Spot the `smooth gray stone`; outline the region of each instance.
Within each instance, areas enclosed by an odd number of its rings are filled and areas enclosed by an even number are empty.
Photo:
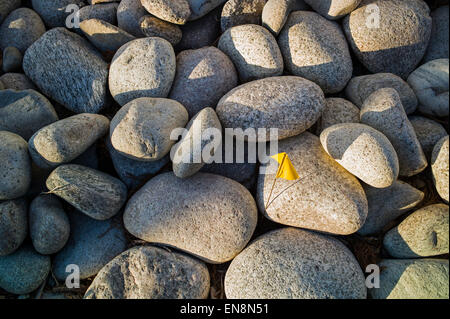
[[[86,292],[84,299],[207,299],[210,288],[210,278],[208,269],[204,263],[186,255],[151,246],[140,246],[131,248],[115,258],[100,271]]]
[[[312,9],[320,14],[326,18],[330,20],[335,20],[339,19],[343,17],[351,12],[356,9],[361,2],[361,0],[303,0],[312,7]]]
[[[5,200],[18,198],[26,194],[31,182],[31,161],[28,152],[28,146],[26,141],[17,134],[6,131],[0,131],[0,201]]]
[[[47,179],[46,184],[51,193],[63,199],[82,212],[94,219],[101,220],[106,220],[117,214],[127,199],[127,188],[120,180],[100,171],[74,164],[69,164],[60,166],[54,170]]]
[[[2,67],[4,72],[6,73],[11,72],[18,71],[21,69],[23,56],[22,54],[17,48],[13,47],[8,47],[3,50],[3,63]]]
[[[448,134],[444,127],[439,123],[433,120],[429,119],[425,117],[415,115],[408,118],[414,128],[417,137],[427,158],[430,158],[434,147],[439,140],[444,137]]]
[[[228,0],[225,4],[222,11],[221,20],[221,28],[223,33],[228,29],[235,26],[250,24],[261,25],[262,21],[262,15],[263,9],[265,5],[268,0]]]
[[[5,1],[1,1],[0,4],[0,24],[2,23],[5,18],[9,15],[9,13],[16,9],[20,7],[21,3],[21,0],[9,0]]]
[[[30,205],[29,212],[30,235],[34,247],[38,253],[45,255],[54,254],[63,248],[67,242],[70,232],[70,225],[68,217],[64,210],[60,201],[55,195],[40,195],[33,200]]]
[[[27,235],[28,226],[27,215],[28,207],[27,202],[23,199],[18,199],[16,200],[9,200],[0,202],[0,256],[8,255],[16,251],[25,239]]]
[[[47,32],[26,51],[23,62],[23,68],[27,76],[39,87],[40,91],[75,113],[97,113],[107,105],[107,91],[108,66],[97,51],[82,37],[63,28],[54,28]]]
[[[318,120],[317,131],[316,131],[319,136],[321,132],[327,128],[336,124],[347,123],[360,123],[360,110],[354,104],[349,101],[342,98],[327,98],[324,110],[323,110],[321,118]]]
[[[109,262],[115,257],[127,249],[127,245],[126,236],[119,217],[104,221],[95,220],[77,211],[72,211],[69,215],[71,230],[70,238],[67,244],[55,257],[53,261],[53,273],[58,280],[65,281],[67,277],[72,272],[66,272],[67,265],[77,265],[79,268],[80,279],[85,279],[94,276]]]
[[[179,26],[170,23],[159,19],[150,15],[146,15],[140,19],[140,26],[144,34],[148,37],[160,37],[165,39],[170,42],[173,46],[177,45],[182,39],[182,32]]]
[[[191,12],[188,21],[197,20],[201,18],[216,8],[220,6],[228,0],[187,0],[189,4]]]
[[[19,295],[20,294],[27,294],[32,292],[38,288],[44,281],[49,273],[51,266],[50,257],[41,255],[34,250],[31,245],[25,245],[12,254],[5,256],[0,256],[0,287],[8,292]]]
[[[26,51],[28,47],[44,34],[46,30],[43,22],[38,14],[34,11],[28,8],[20,8],[11,12],[2,23],[0,27],[0,49],[4,50],[8,47],[16,47],[22,54]]]
[[[402,260],[384,259],[377,265],[384,270],[380,272],[380,288],[375,288],[368,290],[373,299],[449,299],[449,261],[440,259],[406,259]]]
[[[431,164],[433,179],[436,189],[441,198],[447,203],[449,202],[449,136],[447,135],[438,141],[435,146],[432,153],[431,160]]]
[[[191,14],[191,12],[188,0],[141,0],[142,5],[148,12],[162,20],[175,24],[182,25],[186,23]]]
[[[34,90],[25,90],[21,91],[9,90],[2,90],[0,93],[0,130],[6,130],[17,134],[26,140],[27,140],[37,131],[43,127],[52,123],[58,120],[58,116],[52,105],[46,97]]]
[[[140,0],[122,0],[119,5],[117,12],[117,17],[118,27],[133,35],[137,37],[145,37],[140,26],[140,19],[144,16],[149,14],[142,5]]]
[[[117,25],[117,12],[119,4],[117,3],[106,3],[104,4],[88,5],[83,7],[79,10],[79,14],[80,22],[85,20],[92,19],[97,19],[102,20],[113,25]]]
[[[264,6],[262,13],[262,26],[263,26],[276,36],[277,36],[282,29],[286,22],[289,15],[293,11],[302,10],[306,10],[308,6],[304,2],[303,0],[268,0]]]
[[[424,58],[424,62],[428,62],[437,59],[445,58],[449,59],[449,6],[445,5],[437,8],[431,12],[432,22],[432,28],[430,41]]]
[[[366,299],[367,291],[363,272],[355,257],[347,247],[335,238],[296,228],[282,228],[265,234],[257,238],[232,261],[226,273],[225,280],[225,293],[227,298],[232,299]]]
[[[66,7],[69,5],[76,5],[81,8],[84,5],[83,0],[31,0],[33,9],[41,16],[45,23],[49,28],[62,27],[66,27],[66,18],[73,12],[66,12]]]
[[[2,83],[4,87],[4,89],[8,89],[21,91],[22,90],[31,90],[29,89],[37,90],[36,86],[32,83],[30,79],[24,74],[20,73],[6,73],[1,76],[0,75],[0,80]]]

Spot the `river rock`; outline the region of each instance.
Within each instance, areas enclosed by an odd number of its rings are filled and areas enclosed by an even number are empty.
[[[114,56],[111,64],[109,76],[109,89],[114,99],[122,106],[135,99],[142,97],[167,97],[169,93],[175,75],[176,65],[176,60],[173,48],[167,40],[155,37],[149,38],[137,39],[127,43],[118,50]]]
[[[373,187],[384,188],[391,186],[397,180],[399,172],[399,164],[396,152],[387,137],[378,131],[366,125],[357,123],[345,123],[334,125],[324,130],[320,136],[321,143],[326,152],[342,166],[355,176],[367,184]]]
[[[0,24],[2,23],[5,18],[9,15],[9,13],[16,9],[20,7],[21,3],[21,0],[11,0],[7,1],[2,1],[0,4]]]
[[[28,223],[27,220],[27,202],[23,199],[18,199],[16,200],[9,200],[0,202],[0,256],[8,255],[17,250],[27,236]]]
[[[225,291],[227,298],[232,299],[365,299],[367,294],[364,275],[356,259],[347,247],[335,238],[300,229],[290,228],[283,228],[265,234],[257,238],[241,253],[233,260],[226,273],[225,280]]]
[[[47,32],[26,51],[23,62],[23,68],[26,74],[39,88],[41,92],[50,97],[70,110],[77,113],[97,113],[107,105],[107,88],[108,66],[90,44],[80,36],[63,28],[54,28]]]
[[[62,205],[56,196],[50,195],[40,195],[33,200],[30,205],[29,221],[30,223],[30,235],[34,247],[39,254],[47,255],[54,254],[63,248],[67,242],[70,232],[70,226],[68,217],[64,210]]]
[[[426,257],[440,255],[449,253],[449,207],[444,204],[430,205],[416,211],[410,215],[397,226],[389,231],[385,236],[383,242],[385,248],[390,255],[395,258],[407,258]]]
[[[449,59],[449,5],[439,7],[431,12],[432,22],[432,29],[430,41],[423,61],[428,62],[437,59],[445,58]]]
[[[362,236],[375,235],[379,233],[388,225],[397,218],[418,205],[424,198],[424,193],[410,185],[397,179],[391,187],[385,188],[379,188],[371,187],[367,185],[363,185],[364,190],[367,197],[368,205],[368,213],[367,218],[363,226],[357,233]]]
[[[225,4],[222,11],[221,18],[221,28],[223,32],[232,27],[249,24],[261,25],[261,18],[263,10],[267,0],[228,0]]]
[[[293,11],[304,10],[308,10],[308,5],[305,4],[303,0],[268,0],[265,5],[262,12],[262,25],[276,36],[277,36],[282,29],[287,20],[289,14]]]
[[[210,107],[215,108],[219,100],[228,92],[238,85],[238,77],[234,66],[230,58],[217,48],[213,47],[205,47],[200,49],[183,51],[177,55],[177,71],[169,97],[179,102],[187,108],[190,118],[206,107]]]
[[[165,173],[156,176],[140,189],[128,202],[124,215],[124,226],[134,236],[149,242],[153,242],[172,246],[187,252],[210,263],[223,263],[232,259],[244,248],[250,239],[255,229],[257,221],[257,209],[253,197],[245,187],[234,181],[218,175],[203,173],[198,173],[187,179],[179,179],[172,173]]]
[[[140,19],[144,16],[149,14],[142,5],[140,0],[122,0],[119,5],[117,12],[117,19],[118,27],[133,35],[137,37],[145,37],[140,26]]]
[[[297,11],[291,13],[284,27],[279,36],[278,41],[282,53],[285,60],[287,70],[294,75],[303,77],[316,83],[323,89],[325,93],[336,93],[344,89],[347,83],[351,79],[353,69],[351,57],[345,37],[339,25],[335,22],[327,20],[315,12],[303,11]]]
[[[210,279],[208,269],[204,263],[180,253],[170,252],[164,249],[150,246],[133,247],[122,253],[106,265],[98,274],[85,294],[84,299],[207,299],[210,288]]]
[[[273,77],[250,82],[237,87],[226,94],[218,103],[216,110],[223,127],[228,128],[254,129],[261,128],[269,129],[278,128],[278,139],[282,139],[300,134],[312,126],[319,118],[325,105],[324,95],[319,86],[308,80],[298,77],[288,76]],[[257,136],[248,136],[248,141],[256,141],[261,142],[268,141],[271,137],[268,131]],[[243,140],[245,136],[237,133],[236,138]]]
[[[53,261],[53,273],[58,280],[65,281],[67,277],[74,271],[68,265],[77,265],[79,268],[80,279],[85,279],[95,275],[109,262],[115,257],[127,249],[127,245],[125,232],[118,217],[104,221],[95,220],[79,212],[75,211],[69,214],[69,218],[71,226],[71,232],[69,240],[67,244],[55,257]]]
[[[17,198],[26,194],[31,182],[31,161],[28,152],[28,146],[26,141],[18,135],[7,131],[0,131],[0,201]]]
[[[120,180],[102,172],[84,166],[73,164],[69,164],[60,166],[54,170],[52,172],[47,179],[46,185],[50,192],[63,199],[76,208],[93,219],[102,220],[106,220],[117,214],[120,209],[124,204],[127,198],[127,188]]]
[[[2,23],[0,27],[0,49],[3,50],[8,47],[16,47],[22,54],[33,43],[44,34],[46,30],[44,24],[38,14],[34,11],[28,8],[20,8],[11,12]]]
[[[435,146],[433,150],[431,160],[431,164],[433,179],[436,189],[443,200],[447,203],[449,202],[449,136],[447,135],[438,141]]]
[[[58,120],[58,117],[55,110],[50,102],[42,95],[36,91],[32,90],[14,91],[16,90],[4,90],[0,92],[0,130],[4,130],[12,132],[19,135],[26,140],[27,140],[37,131],[44,126],[48,125]]]
[[[0,75],[0,80],[4,86],[4,89],[19,90],[17,91],[24,90],[28,90],[32,89],[34,90],[38,89],[36,87],[25,74],[19,73],[6,73],[1,76]]]
[[[384,88],[376,91],[367,98],[364,103],[360,113],[361,123],[369,125],[384,134],[390,141],[394,147],[397,153],[400,165],[400,176],[412,176],[417,174],[424,170],[428,164],[424,153],[418,140],[413,127],[409,121],[406,114],[397,91],[391,88]]]
[[[400,97],[401,101],[406,113],[409,114],[413,113],[416,109],[418,105],[418,101],[414,92],[407,82],[395,74],[389,73],[377,73],[379,74],[374,74],[359,76],[352,78],[346,87],[345,92],[348,99],[361,109],[365,100],[374,92],[382,88],[392,88],[396,90]]]
[[[343,21],[343,27],[351,47],[356,56],[371,73],[393,73],[405,79],[413,71],[424,55],[430,38],[432,23],[427,4],[421,0],[412,0],[408,1],[398,0],[363,0],[358,8],[345,17]],[[369,20],[370,15],[379,14],[379,19]]]
[[[109,125],[109,120],[103,115],[83,113],[72,116],[53,123],[42,128],[33,135],[29,141],[29,150],[34,163],[43,168],[51,168],[65,163],[69,163],[84,152],[94,143],[108,131]]]
[[[189,4],[191,12],[191,15],[189,16],[189,20],[196,20],[204,16],[213,10],[217,7],[226,2],[228,0],[186,0]]]
[[[23,56],[22,54],[17,48],[13,47],[8,47],[3,50],[3,62],[2,67],[4,72],[6,73],[20,70],[21,69]]]
[[[179,103],[173,100],[157,98],[138,98],[124,105],[116,114],[112,120],[110,127],[110,137],[112,145],[115,149],[123,155],[135,160],[148,161],[154,161],[163,158],[170,150],[172,146],[176,141],[171,139],[172,131],[177,128],[184,127],[188,121],[188,114],[185,108]]]
[[[436,259],[406,259],[402,260],[384,259],[377,265],[384,270],[380,272],[380,288],[375,288],[368,290],[373,299],[449,299],[449,264],[448,260]]]
[[[160,37],[165,39],[171,43],[174,46],[180,42],[182,38],[182,31],[178,26],[149,15],[145,15],[140,20],[140,26],[144,34],[148,37]]]
[[[104,4],[92,5],[88,5],[81,8],[78,12],[80,22],[85,20],[92,19],[97,19],[102,20],[113,25],[117,25],[117,11],[119,4],[117,3],[106,3]]]
[[[214,159],[214,152],[216,149],[221,150],[222,136],[222,126],[215,112],[212,108],[208,107],[203,109],[190,120],[186,127],[188,131],[184,137],[176,144],[172,147],[171,154],[173,171],[176,176],[182,178],[186,178],[196,173],[207,163],[211,163]],[[209,130],[215,130],[221,135],[210,135]]]
[[[31,0],[33,9],[41,16],[47,26],[51,28],[58,27],[66,27],[66,20],[68,16],[74,13],[73,9],[66,12],[66,7],[69,5],[75,5],[80,8],[84,5],[83,0],[44,0],[46,1],[38,0]]]
[[[246,82],[267,77],[282,75],[284,66],[283,58],[275,38],[268,30],[258,25],[242,25],[227,29],[221,36],[218,44],[218,48],[230,57],[236,67],[241,81]]]
[[[367,216],[368,207],[367,200],[362,187],[358,180],[328,155],[322,147],[319,138],[308,132],[279,142],[278,147],[278,152],[286,152],[301,178],[296,183],[282,179],[278,179],[274,186],[271,198],[268,204],[269,194],[275,178],[275,172],[266,171],[258,176],[256,197],[259,209],[269,219],[281,224],[321,231],[334,234],[347,235],[355,232],[361,228]]]
[[[191,11],[188,0],[141,0],[142,5],[148,12],[162,20],[172,23],[181,25],[186,23],[191,14]]]
[[[449,58],[430,61],[416,69],[408,78],[408,83],[413,89],[419,100],[419,111],[425,114],[442,117],[449,115]]]
[[[410,116],[409,120],[414,128],[417,137],[421,145],[424,152],[427,156],[427,158],[430,158],[434,147],[439,140],[447,135],[447,132],[443,126],[439,123],[433,120],[420,116],[414,115],[416,116]]]
[[[357,8],[361,1],[362,0],[304,0],[307,4],[311,6],[314,10],[326,18],[332,20],[336,20],[341,18],[348,14]]]
[[[44,281],[49,273],[51,265],[50,257],[38,254],[30,245],[25,245],[12,254],[5,256],[0,256],[0,287],[10,293],[17,294],[27,294],[32,292],[38,288]]]
[[[317,132],[319,135],[325,129],[336,124],[347,123],[359,123],[360,119],[360,110],[354,104],[349,101],[342,98],[327,98],[324,110],[323,109],[322,115],[319,121],[318,120]]]

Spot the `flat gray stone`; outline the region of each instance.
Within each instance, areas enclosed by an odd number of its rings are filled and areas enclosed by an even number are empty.
[[[414,128],[417,137],[427,158],[430,158],[434,147],[439,140],[444,137],[448,135],[448,134],[444,127],[439,123],[433,120],[420,116],[414,115],[416,116],[410,116],[409,120]]]
[[[274,36],[266,29],[261,26],[252,24],[253,25],[242,25],[233,27],[226,30],[222,35],[218,43],[218,48],[230,57],[236,67],[241,82],[247,82],[268,77],[282,75],[284,67],[283,59],[280,49]]]
[[[4,89],[8,89],[21,91],[22,90],[31,90],[29,89],[37,90],[36,86],[35,86],[25,74],[19,73],[6,73],[1,76],[0,75],[0,80],[2,83],[4,87]]]
[[[162,20],[172,23],[182,25],[186,23],[191,14],[191,11],[188,0],[141,0],[142,5],[148,12]]]
[[[9,255],[18,249],[25,239],[27,235],[28,226],[27,209],[28,211],[27,202],[23,199],[18,199],[16,200],[9,200],[0,202],[0,256]]]
[[[360,110],[354,104],[347,100],[342,98],[327,98],[325,106],[321,117],[318,122],[317,131],[318,136],[325,129],[331,126],[336,124],[347,123],[359,123],[360,119]]]
[[[170,42],[173,46],[177,45],[182,39],[182,32],[179,26],[170,23],[149,15],[145,15],[140,20],[140,26],[142,30],[142,33],[148,37],[160,37],[165,39]]]
[[[449,202],[449,136],[447,135],[438,141],[435,146],[432,153],[431,161],[431,165],[433,177],[433,181],[438,192],[441,198],[447,203]]]
[[[282,139],[297,135],[308,129],[319,119],[325,104],[324,94],[318,85],[308,80],[298,77],[288,76],[272,77],[250,82],[239,86],[227,93],[218,103],[216,111],[224,128],[240,128],[244,131],[249,128],[265,128],[269,132],[255,136],[248,136],[248,141],[264,142],[270,139],[269,128],[278,128],[278,139]],[[236,131],[236,138],[242,140],[246,137]]]
[[[66,12],[66,7],[69,5],[76,5],[81,8],[84,5],[83,0],[44,0],[46,1],[38,0],[31,0],[33,9],[41,16],[45,23],[49,28],[61,27],[65,27],[67,18],[73,11]]]
[[[228,29],[235,26],[250,24],[261,25],[263,8],[268,0],[228,0],[225,4],[222,11],[221,18],[221,27],[223,33]]]
[[[108,66],[102,59],[99,53],[82,37],[63,28],[54,28],[47,32],[26,51],[23,62],[23,68],[26,74],[39,88],[41,92],[50,97],[70,110],[77,113],[97,113],[107,105],[107,88]]]
[[[184,127],[188,121],[188,114],[185,108],[179,103],[173,100],[157,98],[140,98],[132,101],[123,106],[116,114],[111,122],[109,135],[111,140],[112,145],[116,151],[125,156],[135,160],[148,161],[154,161],[162,159],[170,150],[172,146],[176,141],[171,139],[172,131],[177,128]]]
[[[444,5],[446,6],[441,6],[431,12],[432,22],[432,28],[430,41],[424,58],[424,62],[428,62],[437,59],[445,58],[449,59],[449,5]]]
[[[43,168],[51,168],[65,163],[69,163],[83,153],[101,137],[107,133],[109,126],[109,120],[103,115],[83,113],[72,116],[55,122],[42,128],[33,135],[29,141],[29,151],[34,163]]]
[[[16,90],[4,90],[0,92],[0,130],[5,130],[19,135],[26,140],[27,140],[37,131],[43,127],[52,123],[58,120],[58,116],[50,101],[41,94],[36,91],[32,90],[14,91]]]
[[[68,240],[70,232],[70,226],[69,219],[63,208],[62,204],[56,196],[52,195],[40,195],[33,200],[30,205],[29,219],[30,227],[30,235],[34,247],[37,252],[44,255],[48,255],[56,253],[64,247]]]
[[[408,82],[416,94],[419,101],[419,112],[433,116],[444,117],[449,115],[449,58],[430,61],[416,69],[408,78]]]
[[[449,253],[449,207],[444,204],[435,204],[421,208],[410,215],[397,226],[386,233],[383,242],[385,248],[390,255],[395,258],[411,258],[435,256]]]
[[[167,40],[161,38],[151,37],[152,38],[137,39],[127,43],[118,50],[114,56],[110,67],[109,76],[109,89],[114,99],[122,106],[135,99],[142,97],[167,97],[169,93],[175,75],[176,65],[176,60],[173,48]]]
[[[351,12],[356,9],[361,2],[361,0],[304,0],[307,4],[311,6],[314,10],[326,18],[331,20],[335,20],[339,19],[343,17]]]
[[[418,101],[414,92],[407,82],[397,75],[390,73],[377,73],[379,74],[374,74],[359,76],[352,78],[346,87],[345,92],[348,99],[361,109],[365,100],[374,92],[382,88],[392,88],[396,90],[399,95],[406,114],[411,114],[417,109]]]
[[[344,235],[352,234],[361,228],[367,216],[368,208],[367,200],[362,187],[358,180],[326,153],[321,144],[319,138],[309,132],[305,132],[300,135],[278,142],[278,152],[286,152],[301,178],[295,182],[277,178],[269,203],[269,194],[274,183],[275,173],[269,170],[258,176],[256,198],[259,209],[268,219],[281,224],[335,234]],[[268,163],[262,166],[267,168]]]
[[[303,77],[316,83],[323,89],[325,93],[337,93],[344,89],[352,75],[353,67],[349,49],[344,34],[339,26],[336,22],[327,20],[315,12],[303,11],[297,11],[290,14],[286,23],[278,38],[278,42],[286,64],[286,68],[291,74]]]
[[[28,146],[26,141],[18,135],[7,131],[0,131],[0,200],[5,200],[18,198],[26,194],[31,182],[31,161],[28,152]]]
[[[368,213],[367,218],[363,226],[358,232],[359,235],[365,236],[378,234],[393,221],[419,204],[424,198],[424,193],[410,185],[397,179],[391,187],[387,188],[379,188],[371,187],[367,185],[363,185],[364,191],[367,197],[368,205]]]
[[[41,255],[34,250],[31,245],[25,245],[12,254],[5,256],[0,256],[0,287],[10,293],[21,295],[31,293],[39,287],[47,277],[49,273],[51,265],[50,257]]]
[[[150,246],[142,246],[129,249],[112,260],[100,271],[86,292],[84,299],[207,299],[210,288],[210,279],[208,269],[204,263],[180,253],[170,252],[164,249]]]
[[[21,0],[11,0],[7,1],[2,1],[0,4],[0,23],[2,23],[5,18],[9,15],[9,13],[16,9],[20,7],[21,3]]]
[[[345,17],[343,21],[343,28],[351,48],[361,63],[372,73],[393,73],[405,79],[414,70],[425,54],[431,34],[432,22],[427,4],[421,0],[412,0],[408,1],[398,0],[363,0],[358,8]],[[378,8],[379,18],[379,24],[368,23],[368,16],[373,10],[375,4]]]
[[[400,165],[400,176],[413,176],[423,171],[428,165],[426,158],[413,127],[409,121],[406,114],[397,91],[391,88],[384,88],[376,91],[369,96],[364,103],[360,115],[361,123],[366,124],[383,133],[390,141],[394,147],[397,153]]]
[[[104,173],[84,166],[73,164],[69,164],[60,166],[54,170],[52,172],[47,179],[46,185],[50,192],[63,199],[76,208],[93,219],[102,220],[106,220],[117,214],[124,204],[127,198],[127,188],[120,180]]]
[[[380,274],[380,288],[375,288],[368,290],[373,299],[449,299],[449,261],[441,259],[405,259],[401,260],[389,259],[384,259],[377,265],[384,270]]]
[[[79,268],[80,279],[85,279],[94,276],[109,262],[115,257],[127,249],[127,245],[126,236],[119,217],[104,221],[95,220],[77,211],[73,211],[69,215],[71,230],[70,238],[67,244],[53,259],[53,273],[59,281],[65,282],[66,278],[74,271],[70,267],[66,273],[66,268],[70,265],[77,265]]]
[[[205,47],[200,49],[183,51],[177,55],[177,71],[169,97],[170,98],[179,102],[187,108],[190,118],[206,107],[210,107],[215,108],[219,100],[228,92],[238,85],[238,78],[236,70],[232,62],[228,56],[218,49],[214,47]]]
[[[134,236],[149,242],[158,243],[178,248],[210,263],[223,263],[232,259],[246,246],[255,229],[257,221],[257,209],[253,197],[247,189],[238,183],[222,176],[204,173],[198,173],[191,177],[186,179],[177,178],[173,173],[164,173],[153,178],[129,199],[124,215],[124,226]]]
[[[2,67],[4,72],[6,73],[11,72],[18,71],[21,69],[23,56],[22,54],[17,48],[13,47],[8,47],[3,50],[3,62]]]
[[[367,294],[364,275],[356,259],[347,247],[335,238],[304,230],[292,228],[283,228],[264,234],[256,239],[241,253],[233,260],[226,273],[225,280],[225,293],[228,299],[365,299]]]

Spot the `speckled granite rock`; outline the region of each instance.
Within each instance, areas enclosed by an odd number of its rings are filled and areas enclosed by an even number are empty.
[[[11,72],[18,71],[21,69],[23,57],[22,53],[15,47],[8,46],[10,47],[6,47],[3,51],[3,59],[2,68],[5,73]]]
[[[129,200],[124,213],[124,224],[126,229],[135,236],[146,241],[164,244],[178,248],[211,263],[222,263],[233,259],[246,245],[250,239],[255,229],[257,220],[257,209],[253,197],[247,189],[233,180],[217,175],[202,173],[198,173],[187,179],[179,179],[171,172],[158,175],[152,179],[136,193]]]
[[[356,259],[347,247],[337,240],[331,237],[295,228],[284,228],[267,233],[254,240],[248,247],[233,260],[225,275],[225,291],[227,298],[232,299],[348,299],[365,299],[367,294],[364,275]]]
[[[267,218],[278,223],[336,234],[347,235],[355,232],[362,227],[367,216],[368,207],[367,200],[362,187],[356,178],[348,172],[326,153],[322,147],[319,138],[308,132],[279,142],[278,152],[286,152],[301,178],[296,182],[278,179],[273,189],[272,196],[268,206],[269,194],[273,184],[275,173],[267,172],[258,176],[257,191],[256,197],[259,209]]]
[[[261,18],[264,6],[268,0],[228,0],[225,4],[222,11],[221,20],[221,28],[223,33],[228,29],[235,26],[250,24],[261,25]]]
[[[424,193],[410,185],[404,182],[397,180],[391,187],[382,189],[371,187],[367,185],[363,185],[364,191],[367,197],[368,205],[368,213],[367,218],[363,226],[358,232],[358,234],[364,236],[371,235],[375,235],[379,233],[391,222],[403,214],[417,206],[424,198]]]
[[[360,119],[360,110],[354,104],[349,101],[342,98],[327,98],[323,112],[321,117],[318,122],[317,131],[318,136],[325,129],[331,126],[336,124],[347,123],[359,123]]]
[[[30,185],[31,179],[31,161],[28,152],[28,146],[26,141],[18,135],[7,131],[0,131],[0,176],[2,177],[0,180],[0,200],[5,200],[17,198],[25,195]]]
[[[414,115],[416,116],[410,116],[409,119],[415,131],[417,137],[427,158],[430,158],[434,147],[439,140],[447,135],[447,132],[443,126],[439,123],[433,120],[420,116]]]
[[[361,1],[362,0],[303,0],[308,4],[317,12],[326,18],[332,20],[336,20],[341,18],[348,14],[357,8]]]
[[[77,113],[97,113],[107,105],[107,88],[108,66],[86,40],[74,33],[68,31],[64,28],[54,28],[47,32],[26,51],[23,62],[23,68],[26,74],[39,88],[41,92],[50,97],[70,110]]]
[[[110,67],[109,76],[109,89],[114,99],[122,106],[135,99],[142,97],[166,97],[169,93],[175,75],[176,63],[175,53],[170,43],[166,40],[161,38],[151,37],[152,38],[137,39],[126,44],[119,49],[114,56]]]
[[[396,90],[399,95],[406,114],[410,114],[414,112],[418,105],[418,101],[414,92],[407,82],[395,74],[389,73],[379,73],[368,75],[358,76],[351,79],[346,88],[345,91],[347,98],[360,108],[362,108],[364,101],[374,92],[382,88],[392,88]]]
[[[285,60],[287,70],[294,75],[300,76],[310,80],[316,83],[323,89],[325,93],[336,93],[342,90],[350,79],[352,75],[353,68],[349,50],[345,37],[339,25],[335,22],[327,20],[315,12],[303,11],[297,11],[291,13],[284,27],[279,36],[278,41],[282,53]]]
[[[334,125],[324,130],[320,136],[321,143],[326,152],[342,166],[355,176],[372,187],[385,188],[390,186],[397,180],[399,172],[399,164],[397,155],[393,147],[388,138],[378,131],[366,125],[357,123],[345,123]]]
[[[50,192],[63,199],[76,208],[93,219],[102,220],[106,220],[117,214],[120,209],[124,204],[127,198],[127,188],[120,180],[104,173],[84,166],[72,164],[60,166],[54,170],[52,172],[47,179],[46,185]]]
[[[237,87],[226,94],[218,103],[216,111],[224,128],[240,128],[244,131],[249,128],[278,128],[278,139],[282,139],[300,134],[310,127],[318,120],[325,105],[325,101],[323,93],[319,86],[303,78],[291,76],[284,76],[280,77],[273,77],[250,82]],[[248,141],[267,141],[270,137],[269,131],[267,134],[257,134],[260,136],[248,136]],[[244,135],[236,133],[238,139],[244,139]]]
[[[118,27],[133,35],[137,37],[144,37],[144,34],[142,32],[139,21],[144,16],[149,14],[142,5],[140,0],[122,0],[119,5],[117,12],[117,17]]]
[[[31,0],[33,9],[41,16],[47,26],[51,28],[58,27],[65,27],[67,17],[73,12],[66,12],[66,7],[69,5],[76,5],[81,8],[84,5],[83,0]]]
[[[8,16],[9,13],[16,9],[20,7],[21,3],[21,0],[11,0],[7,1],[2,1],[0,4],[0,23],[2,23],[4,19]]]
[[[436,259],[406,259],[402,260],[384,259],[377,265],[384,270],[380,274],[380,288],[375,288],[368,290],[373,299],[449,299],[449,264],[448,260]]]
[[[424,58],[425,62],[431,61],[437,59],[445,58],[449,59],[449,5],[444,5],[446,6],[441,6],[431,12],[432,22],[432,28],[430,41]]]
[[[410,215],[397,226],[389,231],[385,236],[383,242],[385,248],[390,255],[395,258],[407,258],[426,257],[440,255],[449,253],[449,207],[444,204],[437,204],[427,206],[416,211]]]
[[[449,58],[430,61],[416,69],[408,78],[408,83],[413,89],[419,100],[419,111],[426,114],[442,117],[449,115]]]
[[[366,68],[373,73],[388,72],[405,78],[413,71],[424,55],[430,38],[432,22],[427,4],[421,0],[411,0],[407,1],[397,0],[363,0],[358,8],[343,19],[343,27],[353,52]],[[367,23],[368,12],[373,12],[373,5],[377,6],[380,18],[378,26],[374,23]]]
[[[189,20],[196,20],[204,16],[227,1],[228,0],[186,0],[189,4],[191,12],[191,15],[189,16]]]
[[[28,226],[27,215],[28,206],[26,201],[23,199],[18,199],[16,200],[9,200],[0,202],[0,256],[8,255],[17,250],[25,239],[27,235]]]
[[[187,0],[141,0],[142,5],[148,12],[162,20],[172,23],[181,25],[186,23],[191,14],[189,3]]]
[[[0,75],[0,80],[5,88],[3,89],[19,90],[17,91],[24,90],[28,90],[30,89],[37,90],[36,86],[35,86],[25,74],[19,73],[6,73],[1,76]]]
[[[389,88],[384,88],[376,91],[367,98],[364,103],[360,115],[361,123],[369,125],[384,134],[390,141],[394,147],[397,153],[400,165],[400,176],[412,176],[417,174],[424,170],[428,164],[424,153],[418,140],[413,127],[409,121],[402,105],[401,100],[396,90]]]
[[[117,3],[106,3],[104,4],[92,5],[88,5],[83,7],[78,11],[80,22],[85,20],[92,19],[97,19],[102,20],[113,25],[117,25],[117,11],[119,4]]]
[[[143,34],[144,34],[148,37],[160,37],[165,39],[171,43],[174,46],[180,42],[182,38],[182,31],[178,26],[149,15],[145,15],[140,20],[140,26],[142,30]]]
[[[205,47],[200,49],[183,51],[177,55],[177,71],[169,97],[179,102],[187,108],[190,118],[206,107],[210,107],[215,108],[219,99],[232,89],[238,85],[238,78],[235,67],[230,59],[221,51],[214,47]]]
[[[262,13],[262,25],[276,36],[277,36],[283,27],[287,20],[288,16],[297,4],[296,2],[300,3],[304,3],[303,0],[299,1],[295,0],[268,0],[264,6]],[[297,10],[304,10],[308,6],[304,5],[305,8],[297,8]]]
[[[180,127],[184,127],[188,121],[188,114],[185,108],[179,103],[173,100],[157,98],[140,98],[132,101],[123,106],[116,114],[111,122],[109,133],[112,145],[118,152],[125,156],[135,160],[148,161],[154,161],[159,160],[165,156],[170,150],[172,146],[176,141],[170,138],[173,130]]]
[[[119,255],[106,265],[98,274],[86,292],[84,299],[206,299],[209,293],[210,285],[210,279],[208,270],[205,264],[195,259],[182,254],[151,246],[141,246],[132,248]]]
[[[439,194],[443,200],[447,203],[449,202],[449,136],[447,135],[438,141],[435,146],[432,153],[431,161],[431,165],[433,176],[433,180],[436,188]]]
[[[58,117],[51,103],[42,95],[36,91],[32,90],[17,91],[13,90],[4,90],[0,92],[0,131],[5,130],[19,135],[26,140],[27,140],[39,129],[58,120]]]
[[[246,82],[267,77],[282,75],[284,67],[283,58],[276,40],[268,30],[258,25],[242,25],[227,29],[221,36],[218,44],[218,48],[230,57],[237,69],[241,82]]]
[[[93,143],[108,132],[109,124],[109,120],[103,115],[83,113],[72,116],[53,123],[42,128],[33,135],[29,141],[29,151],[34,163],[43,168],[48,168],[55,167],[61,164],[68,163],[84,153]]]

